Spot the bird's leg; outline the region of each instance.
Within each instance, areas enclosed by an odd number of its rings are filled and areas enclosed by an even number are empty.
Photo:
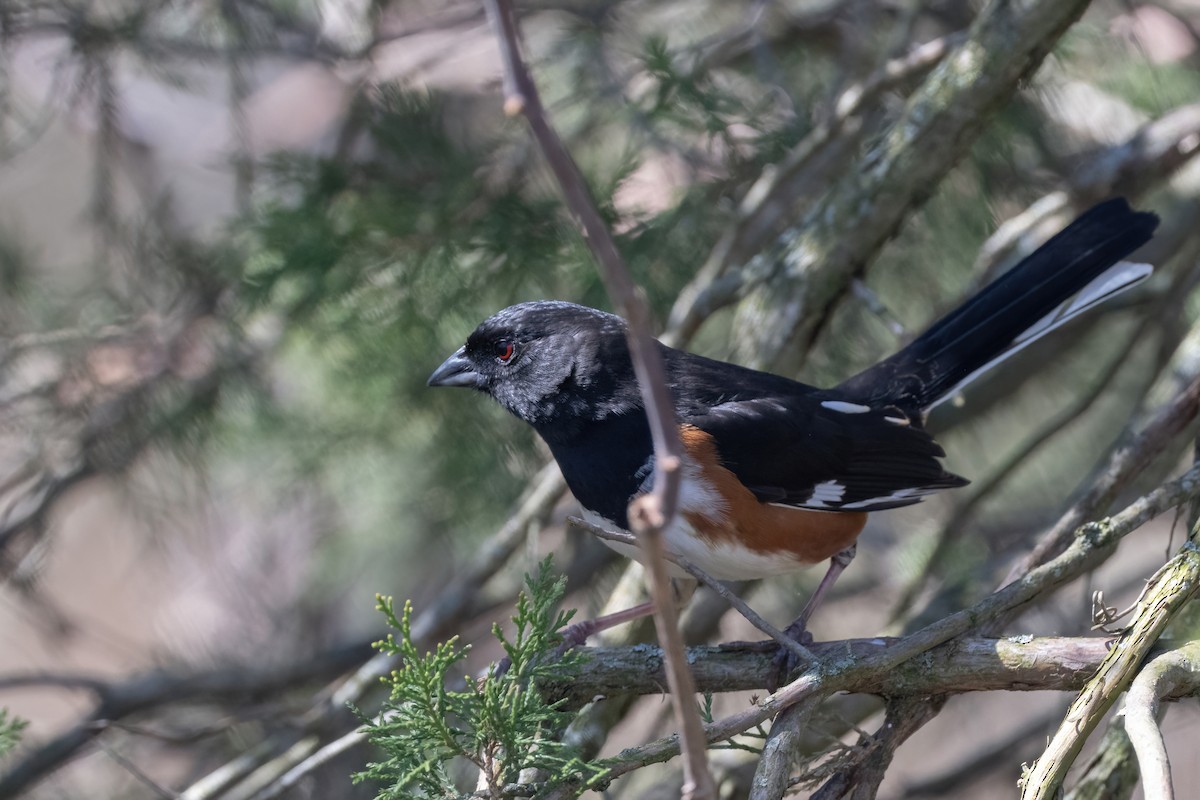
[[[585,643],[591,636],[619,625],[653,615],[656,610],[651,600],[625,609],[571,625],[561,631],[562,643],[557,649],[559,655]],[[672,582],[677,608],[682,610],[697,589],[697,581],[673,578]],[[496,666],[494,675],[502,675],[507,672],[511,664],[509,658],[504,658]]]
[[[784,631],[789,636],[803,645],[812,644],[813,638],[807,629],[808,621],[826,594],[833,586],[838,578],[854,558],[856,551],[856,543],[832,556],[828,568],[817,588],[812,594],[800,614]],[[781,647],[777,653],[775,659],[777,670],[776,685],[769,687],[773,691],[799,664],[797,658],[791,651]]]
[[[800,614],[785,630],[787,634],[803,644],[812,640],[811,634],[807,633],[807,623],[827,592],[831,589],[839,577],[853,559],[856,553],[856,543],[832,556],[826,572],[818,586],[811,596]]]
[[[653,614],[655,609],[653,602],[645,602],[635,606],[619,611],[570,625],[561,632],[563,642],[560,650],[564,651],[583,644],[591,636],[619,625],[639,619]]]
[[[583,644],[590,636],[628,622],[652,615],[655,611],[653,601],[639,604],[629,608],[571,625],[562,631],[563,644],[560,650],[564,651]],[[689,579],[672,579],[672,586],[677,609],[682,609],[693,595],[697,587],[697,581]]]
[[[652,602],[645,602],[626,609],[570,625],[561,631],[562,642],[556,650],[556,655],[561,656],[570,650],[585,643],[589,637],[624,623],[633,621],[653,614],[655,609]],[[511,666],[511,661],[507,656],[496,663],[492,674],[496,677],[506,674]]]

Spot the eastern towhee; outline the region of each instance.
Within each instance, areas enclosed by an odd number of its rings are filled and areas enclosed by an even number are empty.
[[[969,483],[942,468],[943,450],[923,428],[926,413],[982,372],[1086,310],[1147,278],[1152,267],[1120,261],[1150,239],[1159,221],[1155,215],[1133,210],[1120,197],[1097,205],[896,354],[828,390],[660,345],[686,456],[677,517],[665,534],[666,547],[720,580],[747,579],[781,574],[833,558],[829,572],[790,632],[800,635],[817,600],[847,563],[869,512],[911,505],[932,493]],[[628,529],[627,508],[632,498],[648,491],[654,474],[651,436],[626,342],[626,323],[615,315],[570,303],[546,301],[516,304],[485,320],[429,378],[428,385],[471,387],[487,394],[536,430],[548,445],[586,518],[602,527]],[[599,620],[588,632],[647,613],[648,605]],[[609,543],[625,555],[636,556],[635,548]]]

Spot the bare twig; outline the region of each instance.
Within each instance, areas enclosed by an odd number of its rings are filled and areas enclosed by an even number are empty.
[[[1127,141],[1110,148],[1078,171],[1070,180],[1071,191],[1078,205],[1084,207],[1111,194],[1134,195],[1141,194],[1157,185],[1200,154],[1200,104],[1192,104],[1174,109],[1145,124]]]
[[[168,798],[168,800],[176,800],[178,795],[152,779],[135,763],[121,754],[114,748],[98,740],[97,743],[107,756],[124,769],[137,780],[148,788],[156,795],[161,798]]]
[[[852,152],[864,130],[862,125],[853,123],[879,96],[903,83],[920,77],[936,66],[953,47],[961,43],[966,34],[957,33],[921,44],[904,56],[890,60],[864,81],[847,88],[837,99],[833,116],[805,137],[781,162],[766,169],[744,196],[732,226],[725,231],[694,278],[680,293],[672,309],[662,341],[678,347],[688,342],[709,316],[738,299],[748,287],[746,270],[728,271],[735,263],[748,258],[762,247],[764,240],[779,222],[793,212],[794,198],[805,194],[804,188],[819,185],[833,166],[842,164]]]
[[[344,734],[316,750],[252,796],[252,800],[269,800],[280,796],[288,790],[294,787],[305,777],[334,758],[366,742],[367,733],[365,728],[359,727]],[[194,800],[190,795],[181,795],[179,800]]]
[[[1160,704],[1164,698],[1194,693],[1200,686],[1200,642],[1192,641],[1175,650],[1151,660],[1130,684],[1125,703],[1125,728],[1137,756],[1147,800],[1173,800],[1174,794],[1166,749],[1158,723]]]
[[[898,747],[940,711],[941,703],[932,703],[921,697],[889,697],[885,719],[879,730],[861,750],[863,757],[834,775],[812,796],[812,800],[839,800],[845,796],[853,800],[873,800]]]
[[[261,742],[199,779],[180,793],[180,800],[208,800],[220,796],[228,789],[237,784],[277,753],[279,745],[278,741],[268,739]]]
[[[668,654],[668,676],[686,758],[684,796],[705,800],[716,797],[716,790],[707,764],[700,719],[693,699],[694,687],[679,634],[676,602],[665,567],[662,533],[675,517],[684,453],[675,419],[673,402],[668,390],[661,350],[653,338],[647,305],[631,277],[609,231],[591,197],[583,175],[547,119],[535,85],[520,54],[519,30],[510,0],[487,0],[485,6],[499,42],[504,70],[505,112],[511,116],[522,112],[559,185],[568,208],[580,224],[614,304],[628,322],[627,338],[652,436],[655,458],[652,492],[635,499],[629,507],[630,522],[647,557],[658,635]]]
[[[1200,589],[1200,527],[1194,528],[1178,554],[1156,576],[1130,626],[1109,651],[1095,676],[1084,689],[1068,711],[1058,731],[1024,780],[1022,800],[1042,800],[1054,796],[1087,738],[1119,696],[1132,681],[1139,666],[1170,620]]]
[[[1084,574],[1106,559],[1115,549],[1120,540],[1152,518],[1185,502],[1200,492],[1200,466],[1194,466],[1190,471],[1137,500],[1111,518],[1079,527],[1070,547],[1051,561],[1038,567],[969,608],[946,617],[901,640],[884,652],[861,659],[821,659],[818,670],[808,669],[790,684],[763,698],[752,708],[711,723],[704,728],[708,741],[721,741],[762,723],[796,702],[843,689],[869,676],[877,677],[920,654],[1017,609]],[[626,751],[608,763],[607,779],[615,778],[648,764],[664,761],[679,753],[678,739],[671,738],[658,740]]]
[[[1196,377],[1173,401],[1160,409],[1140,433],[1113,454],[1107,467],[1084,496],[1048,531],[1041,537],[1031,552],[1011,568],[1004,582],[1009,582],[1058,551],[1069,541],[1073,531],[1089,517],[1104,509],[1126,485],[1160,454],[1163,447],[1189,425],[1200,410],[1200,377]]]
[[[75,686],[88,689],[97,694],[98,701],[92,710],[73,727],[31,752],[9,769],[0,779],[0,799],[15,796],[71,758],[107,727],[105,723],[154,708],[180,703],[271,695],[289,687],[338,674],[348,667],[361,662],[372,649],[367,642],[325,653],[306,662],[271,670],[223,669],[192,675],[150,674],[115,683],[69,676],[19,676],[0,681],[0,685],[16,686],[39,682],[46,685]]]
[[[973,271],[984,282],[991,280],[1002,265],[1027,245],[1032,249],[1031,235],[1057,221],[1066,221],[1070,212],[1081,210],[1096,201],[1112,194],[1137,196],[1154,187],[1200,153],[1200,106],[1192,105],[1179,108],[1145,124],[1129,139],[1100,152],[1071,174],[1066,189],[1051,192],[1033,203],[1024,211],[1001,224],[982,246]]]
[[[759,286],[738,306],[738,354],[750,365],[774,364],[790,342],[799,341],[802,349],[812,342],[833,303],[845,293],[854,277],[898,229],[913,207],[920,203],[974,139],[990,115],[1041,62],[1047,52],[1087,6],[1086,0],[1042,0],[1023,4],[995,3],[987,5],[968,32],[968,38],[937,66],[910,100],[904,113],[882,137],[858,169],[849,172],[833,186],[820,206],[783,234],[775,250],[754,268]]]

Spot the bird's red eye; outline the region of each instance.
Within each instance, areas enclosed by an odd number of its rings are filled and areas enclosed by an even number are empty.
[[[502,340],[495,344],[495,354],[498,361],[503,364],[509,363],[515,354],[515,345],[512,341]]]

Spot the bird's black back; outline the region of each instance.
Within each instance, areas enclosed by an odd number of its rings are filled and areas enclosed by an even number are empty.
[[[929,493],[967,483],[941,467],[942,448],[922,429],[924,411],[976,372],[1066,320],[1148,275],[1149,266],[1113,265],[1149,239],[1158,221],[1154,215],[1132,211],[1122,199],[1097,205],[1003,276],[937,323],[900,352],[831,389],[819,389],[784,378],[661,346],[677,423],[700,430],[716,452],[717,462],[761,501],[821,511],[869,511],[913,504]],[[585,508],[627,528],[626,506],[633,496],[651,487],[654,448],[620,317],[567,303],[535,302],[509,307],[485,321],[434,376],[483,390],[538,431],[553,453],[573,493]],[[1087,285],[1102,274],[1099,290]]]

